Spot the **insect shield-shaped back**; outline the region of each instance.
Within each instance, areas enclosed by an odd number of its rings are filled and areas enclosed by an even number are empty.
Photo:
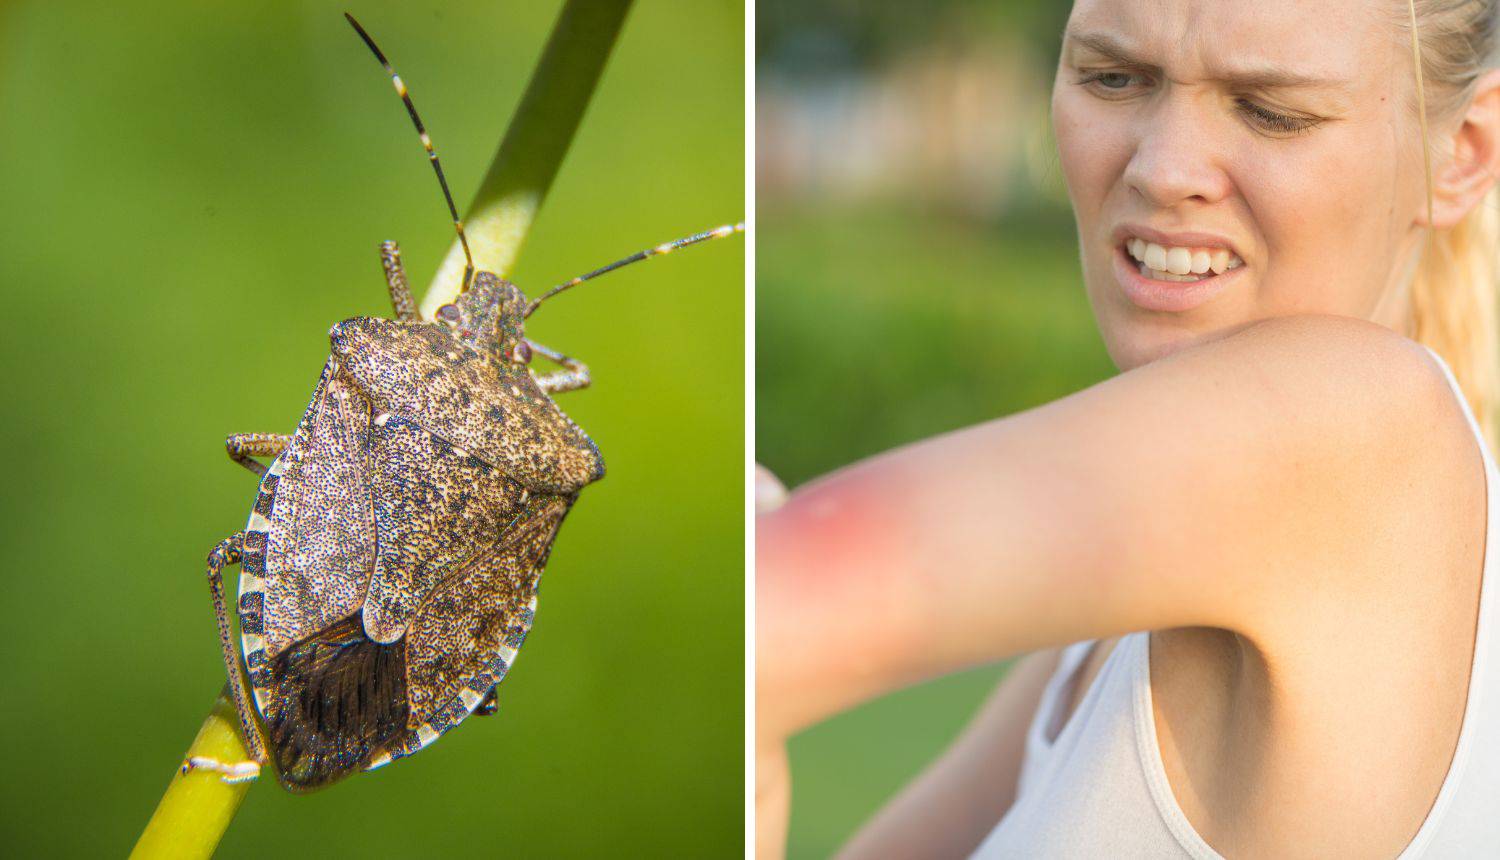
[[[332,353],[292,441],[267,472],[246,532],[240,595],[242,643],[254,695],[281,782],[295,791],[315,788],[415,752],[467,717],[504,676],[533,620],[537,584],[558,527],[583,486],[603,476],[603,462],[593,442],[556,407],[516,357],[525,299],[513,285],[481,272],[440,323],[351,318],[331,329]]]

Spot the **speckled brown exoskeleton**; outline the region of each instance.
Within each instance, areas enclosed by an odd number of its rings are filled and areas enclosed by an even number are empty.
[[[183,767],[217,770],[227,782],[253,779],[270,762],[285,788],[310,790],[412,754],[471,715],[494,712],[496,684],[504,677],[534,620],[538,582],[559,527],[584,486],[604,476],[604,463],[594,443],[548,396],[590,384],[587,366],[526,338],[522,323],[542,301],[574,285],[632,262],[743,229],[743,224],[721,227],[643,251],[564,283],[530,302],[517,287],[489,272],[475,272],[464,232],[434,150],[403,84],[369,36],[349,19],[390,75],[433,163],[466,257],[462,291],[430,321],[419,317],[394,241],[379,249],[396,319],[352,318],[330,330],[331,351],[303,418],[292,435],[236,434],[225,441],[231,458],[262,477],[246,528],[219,543],[208,556],[208,574],[224,659],[250,760],[230,763],[194,756]],[[242,566],[238,592],[239,648],[232,635],[223,589],[222,568],[237,562]],[[536,354],[562,368],[538,375],[528,366]]]

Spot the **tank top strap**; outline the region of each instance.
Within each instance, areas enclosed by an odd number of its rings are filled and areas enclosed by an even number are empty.
[[[1439,353],[1426,344],[1419,344],[1436,360],[1460,406],[1471,431],[1479,442],[1486,470],[1495,470],[1495,465],[1489,445],[1464,393],[1449,365]]]

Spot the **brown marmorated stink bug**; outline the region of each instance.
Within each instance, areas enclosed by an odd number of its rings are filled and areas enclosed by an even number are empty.
[[[493,713],[496,690],[533,622],[539,580],[558,528],[583,487],[604,475],[598,448],[548,397],[590,383],[586,365],[526,339],[522,322],[548,297],[620,266],[744,229],[742,224],[720,227],[646,250],[571,280],[528,302],[519,288],[489,272],[476,272],[443,171],[404,84],[365,30],[348,18],[392,78],[434,167],[468,261],[459,297],[428,322],[419,318],[394,241],[381,244],[380,255],[396,319],[350,318],[330,330],[332,348],[308,407],[293,435],[236,434],[225,440],[229,457],[262,477],[246,527],[212,549],[207,569],[226,668],[250,759],[239,763],[192,757],[182,767],[214,769],[229,783],[254,779],[269,761],[288,790],[308,791],[414,753],[472,714]],[[232,638],[223,591],[223,567],[239,562],[239,649]],[[562,369],[537,375],[528,366],[537,353]],[[253,457],[274,457],[268,468]]]

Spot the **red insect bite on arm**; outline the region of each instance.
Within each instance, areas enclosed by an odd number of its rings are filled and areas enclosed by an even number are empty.
[[[794,730],[901,682],[903,657],[919,644],[929,623],[915,556],[915,541],[904,509],[900,484],[889,471],[859,469],[839,474],[798,491],[779,509],[757,519],[757,681],[763,700],[762,719]]]

